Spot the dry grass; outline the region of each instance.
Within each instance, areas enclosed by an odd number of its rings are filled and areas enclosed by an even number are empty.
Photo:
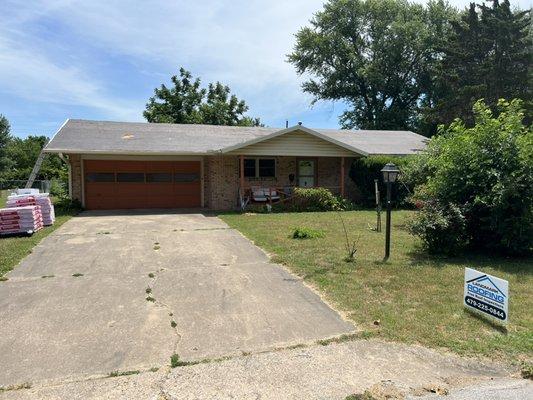
[[[341,213],[350,235],[358,238],[358,249],[355,263],[346,263],[345,236],[337,213],[236,214],[221,215],[222,219],[269,252],[275,254],[274,261],[282,263],[316,287],[334,304],[345,313],[362,329],[365,336],[376,336],[396,341],[421,344],[432,347],[444,347],[462,354],[478,354],[513,361],[524,360],[531,356],[533,341],[533,267],[532,259],[514,259],[477,255],[467,255],[456,258],[441,258],[428,256],[420,248],[418,241],[407,232],[404,225],[412,213],[408,211],[394,211],[391,257],[387,263],[382,262],[384,250],[384,234],[370,230],[375,223],[375,211],[355,211]],[[464,267],[471,267],[509,280],[511,296],[510,309],[510,322],[507,331],[465,311],[462,305]],[[289,237],[295,226],[322,230],[326,235],[322,238],[307,240],[294,240]]]

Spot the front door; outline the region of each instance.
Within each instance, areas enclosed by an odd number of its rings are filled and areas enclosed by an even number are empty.
[[[316,166],[316,160],[312,159],[300,159],[298,162],[298,186],[303,187],[314,187],[316,184],[315,180],[316,178],[315,170]]]

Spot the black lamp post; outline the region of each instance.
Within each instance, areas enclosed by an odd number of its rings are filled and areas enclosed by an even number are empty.
[[[387,163],[381,171],[383,175],[383,182],[387,184],[386,205],[387,209],[386,214],[386,231],[385,254],[384,261],[388,260],[390,253],[390,247],[391,225],[391,190],[392,184],[396,182],[400,172],[398,168],[392,163]]]

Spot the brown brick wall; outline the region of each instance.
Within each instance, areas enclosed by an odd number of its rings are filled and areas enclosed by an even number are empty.
[[[239,168],[239,156],[205,156],[204,161],[204,207],[215,210],[232,210],[238,208]],[[247,186],[280,187],[289,185],[289,174],[297,174],[297,157],[276,157],[276,178],[246,179]],[[332,157],[320,157],[317,164],[318,180],[318,185],[327,187],[336,188],[340,186],[340,158]],[[67,156],[71,166],[72,186],[72,198],[82,201],[82,176],[81,155],[71,154]],[[353,159],[345,158],[345,193],[347,198],[353,199],[357,192],[355,186],[348,175],[349,169]],[[333,191],[338,194],[339,188]]]
[[[204,199],[205,207],[214,210],[232,210],[238,208],[239,168],[239,156],[208,156],[204,158]],[[276,157],[276,177],[257,179],[246,178],[246,186],[277,187],[290,185],[289,178],[290,173],[297,175],[297,157]],[[336,157],[319,157],[317,165],[318,185],[331,188],[334,193],[340,194],[340,173],[341,159]],[[345,196],[352,199],[355,188],[348,174],[353,158],[345,158]]]
[[[82,173],[81,156],[77,154],[68,154],[69,161],[71,170],[71,191],[72,189],[71,198],[74,200],[82,201]]]

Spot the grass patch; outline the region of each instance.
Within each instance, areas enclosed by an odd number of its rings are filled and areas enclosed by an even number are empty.
[[[307,239],[320,238],[324,237],[324,233],[322,230],[314,229],[303,227],[296,227],[290,236],[294,239]]]
[[[108,377],[115,377],[133,375],[138,374],[141,372],[138,370],[131,370],[129,371],[113,371],[108,374]]]
[[[173,354],[170,358],[171,368],[174,368],[184,366],[195,365],[201,363],[200,361],[183,361],[179,359],[179,355],[177,354]]]
[[[26,382],[24,383],[6,386],[0,386],[0,393],[3,392],[8,391],[12,391],[24,389],[30,389],[32,386],[32,384],[28,382]]]
[[[4,275],[11,270],[25,257],[30,254],[32,249],[44,238],[57,229],[63,224],[79,212],[78,208],[56,206],[55,210],[56,214],[56,220],[54,225],[44,228],[35,233],[31,236],[16,236],[0,238],[0,277]],[[0,199],[0,208],[5,204],[6,198],[4,190]]]
[[[530,357],[533,337],[533,258],[507,258],[489,255],[467,254],[460,257],[448,258],[431,256],[422,251],[420,242],[406,231],[405,226],[414,211],[394,211],[392,217],[391,257],[388,262],[383,262],[384,250],[384,231],[379,233],[370,229],[376,222],[375,211],[350,211],[341,213],[349,236],[357,238],[357,265],[345,262],[346,252],[346,235],[336,212],[265,214],[224,214],[219,217],[273,255],[273,262],[281,263],[312,285],[356,323],[363,337],[377,337],[407,343],[418,343],[429,347],[444,348],[466,355],[482,355],[518,363]],[[506,332],[483,319],[477,318],[465,311],[462,305],[464,270],[467,266],[509,280],[511,296],[509,313],[510,321]],[[291,234],[296,225],[324,231],[322,240],[293,240]]]

